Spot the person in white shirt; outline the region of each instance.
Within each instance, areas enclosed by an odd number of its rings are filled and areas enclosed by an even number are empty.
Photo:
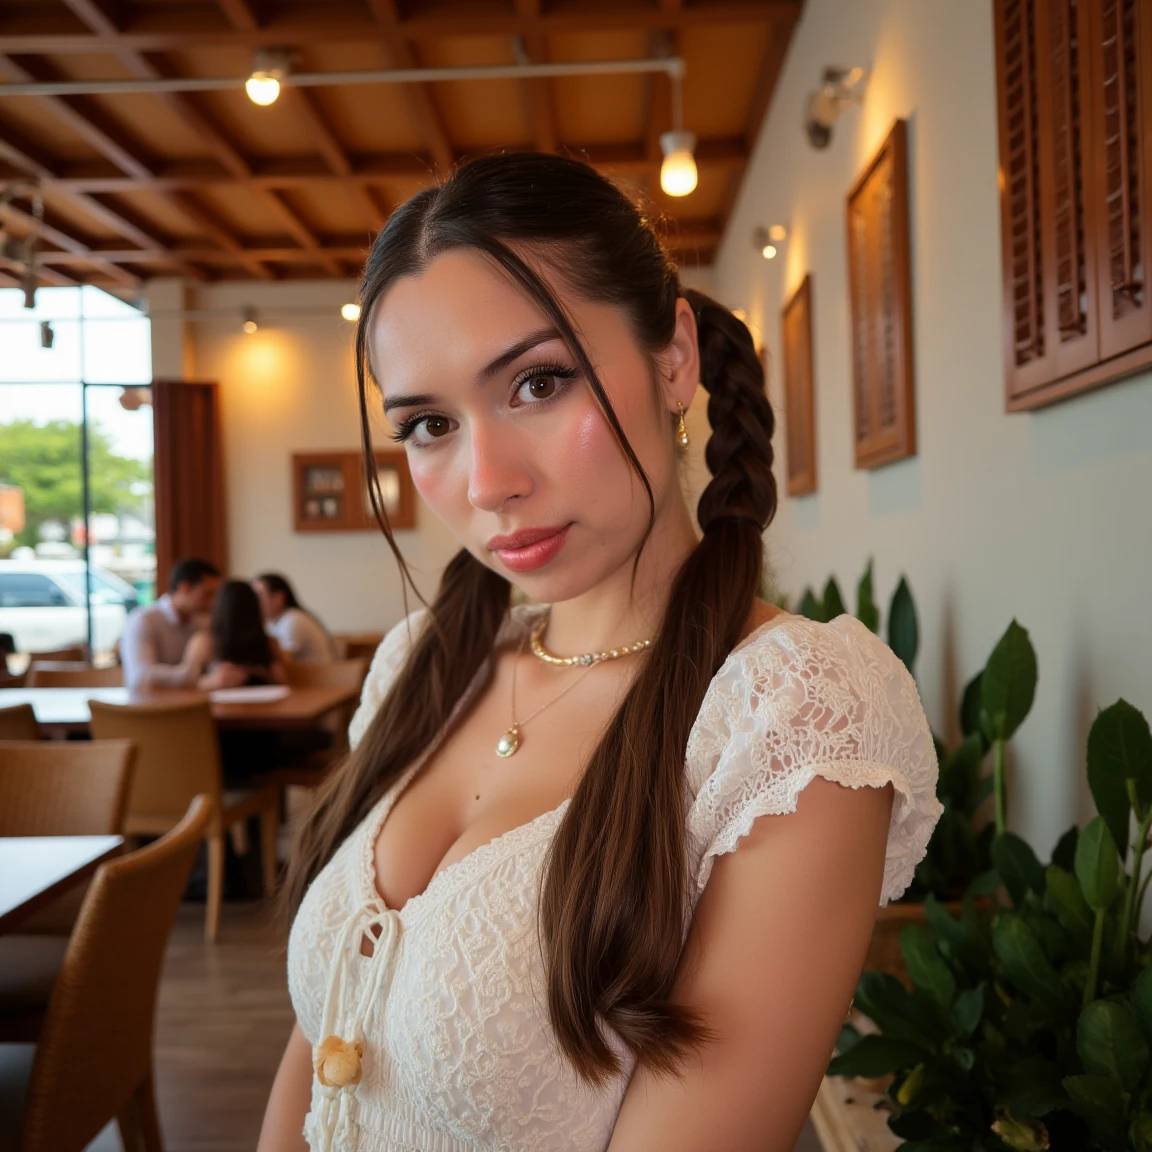
[[[197,558],[185,558],[175,564],[169,576],[168,591],[155,602],[134,610],[126,620],[119,644],[125,684],[129,689],[194,688],[211,656],[211,640],[206,630],[208,619],[220,585],[220,572],[212,563]],[[244,682],[229,675],[223,676],[220,687]]]
[[[323,662],[337,659],[336,646],[330,635],[314,614],[302,608],[289,581],[282,575],[270,572],[261,574],[252,582],[259,600],[267,632],[276,639],[283,651],[295,662]]]

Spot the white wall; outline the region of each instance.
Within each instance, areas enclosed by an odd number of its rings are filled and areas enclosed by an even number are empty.
[[[1092,811],[1083,774],[1084,738],[1097,709],[1123,695],[1152,717],[1152,375],[1139,377],[1036,413],[1007,415],[1003,400],[997,137],[991,0],[808,0],[714,270],[715,295],[730,306],[745,308],[778,360],[781,304],[808,271],[813,275],[818,494],[785,500],[768,537],[779,585],[795,594],[835,572],[847,593],[871,554],[884,602],[902,572],[908,574],[920,611],[923,640],[917,674],[928,717],[939,732],[953,735],[958,693],[1014,616],[1029,630],[1039,658],[1040,684],[1034,709],[1016,743],[1009,821],[1044,854],[1064,828]],[[853,469],[844,196],[897,117],[908,119],[918,456],[869,473]],[[873,69],[863,107],[844,114],[826,151],[811,149],[801,128],[805,98],[828,65],[859,65]],[[792,229],[782,260],[764,261],[752,246],[753,227],[779,222]],[[772,396],[782,423],[776,447],[784,444],[779,375],[773,371]]]
[[[359,449],[359,426],[352,345],[355,327],[339,316],[340,305],[356,297],[352,281],[196,286],[189,291],[188,307],[198,313],[222,311],[221,317],[198,318],[189,324],[190,378],[220,383],[225,456],[230,562],[233,573],[249,577],[264,569],[280,570],[292,580],[302,601],[335,630],[379,630],[391,625],[403,615],[399,576],[391,553],[379,532],[297,534],[293,529],[291,455],[295,452]],[[424,595],[431,595],[444,565],[457,549],[448,534],[417,498],[417,529],[396,533],[398,543]],[[241,331],[241,313],[245,306],[255,307],[260,330],[249,336]],[[375,440],[382,447],[390,446],[382,430]]]

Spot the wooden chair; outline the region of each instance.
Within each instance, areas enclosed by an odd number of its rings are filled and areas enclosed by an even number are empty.
[[[370,662],[384,637],[384,633],[367,633],[349,634],[342,633],[332,635],[340,660],[349,659],[366,659]]]
[[[122,834],[128,796],[135,759],[135,746],[128,740],[102,742],[0,742],[0,837]],[[34,1041],[39,1033],[69,937],[77,921],[86,889],[78,884],[20,923],[18,931],[0,936],[0,1043]]]
[[[94,668],[83,662],[59,661],[43,661],[38,659],[29,666],[26,683],[29,688],[62,687],[123,687],[123,670],[119,665],[102,668]]]
[[[25,703],[9,707],[0,708],[0,740],[9,741],[36,741],[40,739],[40,733],[33,707],[29,704]]]
[[[269,782],[282,786],[317,787],[333,764],[348,751],[348,728],[359,703],[359,698],[369,667],[369,659],[357,658],[324,663],[289,663],[287,667],[288,683],[293,688],[316,687],[336,687],[354,689],[355,695],[346,704],[334,709],[321,721],[320,726],[331,733],[334,743],[328,748],[308,754],[296,762],[269,773]]]
[[[99,867],[68,946],[34,1053],[21,1116],[0,1116],[0,1131],[19,1132],[18,1152],[81,1152],[111,1119],[117,1119],[124,1149],[163,1152],[153,1088],[153,1026],[159,976],[171,928],[198,849],[215,818],[210,797],[196,797],[183,819],[158,842]],[[2,1071],[15,1078],[21,1071],[11,1053],[5,1053]]]
[[[225,834],[232,825],[243,826],[252,815],[260,817],[263,879],[266,893],[272,893],[277,879],[276,842],[279,819],[279,788],[267,785],[247,791],[224,792],[216,727],[207,698],[180,703],[153,705],[112,705],[93,700],[89,702],[93,740],[129,738],[138,746],[138,759],[124,828],[127,834],[154,834],[166,832],[176,824],[194,795],[207,795],[211,817],[207,826],[208,876],[205,935],[209,941],[217,940],[224,879]]]

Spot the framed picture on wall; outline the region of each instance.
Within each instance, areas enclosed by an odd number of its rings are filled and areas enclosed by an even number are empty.
[[[351,451],[293,454],[294,529],[298,532],[341,532],[378,530],[372,510],[362,453]],[[377,477],[385,511],[391,526],[399,531],[416,527],[415,495],[405,453],[383,451],[376,454]]]
[[[791,497],[815,492],[817,487],[814,402],[811,278],[808,274],[782,310],[784,398],[787,461],[787,492]]]
[[[915,432],[906,122],[899,119],[847,197],[848,250],[853,382],[855,467],[872,468],[916,454]]]

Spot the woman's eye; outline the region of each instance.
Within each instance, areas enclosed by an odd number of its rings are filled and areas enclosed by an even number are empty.
[[[441,416],[429,416],[421,419],[412,431],[417,439],[425,443],[443,436],[451,429],[449,420]]]
[[[524,380],[520,386],[519,392],[534,400],[543,400],[551,398],[558,389],[558,381],[556,376],[544,373],[537,373]]]

